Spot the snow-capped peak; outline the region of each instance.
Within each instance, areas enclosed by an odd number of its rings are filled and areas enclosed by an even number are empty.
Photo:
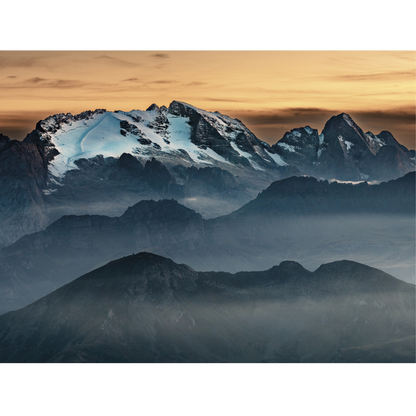
[[[77,115],[67,114],[57,114],[39,122],[37,128],[41,141],[52,150],[49,165],[49,171],[55,178],[63,177],[68,170],[77,169],[77,159],[88,159],[101,155],[105,158],[109,157],[118,158],[124,153],[130,153],[145,161],[153,157],[163,160],[167,159],[172,163],[190,165],[213,166],[227,166],[234,165],[249,166],[257,170],[263,170],[262,166],[280,166],[286,162],[280,160],[276,161],[266,149],[270,149],[247,129],[242,122],[217,112],[208,112],[182,102],[173,101],[168,108],[153,103],[146,111],[134,110],[128,112],[99,110],[87,111]]]

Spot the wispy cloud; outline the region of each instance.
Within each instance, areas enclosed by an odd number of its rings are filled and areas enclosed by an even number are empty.
[[[199,86],[208,85],[208,83],[206,82],[195,81],[193,82],[183,84],[188,87],[195,87]]]
[[[307,120],[316,119],[327,119],[333,115],[341,113],[330,109],[309,107],[301,108],[291,108],[279,109],[272,111],[248,111],[240,112],[239,118],[246,120],[250,125],[277,126],[287,126]]]
[[[176,83],[176,81],[170,80],[155,80],[157,81],[152,81],[148,83],[150,84],[171,84]]]
[[[107,63],[110,63],[114,65],[126,67],[137,67],[141,65],[141,64],[114,57],[109,55],[106,55],[102,54],[92,59],[97,60],[101,60]]]
[[[307,107],[305,108],[286,108],[273,111],[250,111],[240,112],[240,116],[250,124],[255,125],[277,125],[293,125],[300,128],[302,122],[315,120],[315,126],[320,119],[326,121],[333,116],[345,112],[351,115],[354,119],[358,119],[363,121],[380,122],[380,126],[385,121],[408,124],[414,126],[415,122],[415,107],[397,108],[383,111],[367,110],[355,110],[341,109],[343,110]]]
[[[38,77],[35,77],[28,79],[24,82],[31,84],[36,84],[47,81],[47,79]]]
[[[399,79],[407,78],[411,79],[415,77],[415,71],[393,71],[391,72],[370,73],[356,74],[345,74],[332,76],[328,78],[334,81],[363,81],[367,82],[372,81],[379,81]]]
[[[62,79],[50,79],[38,77],[33,77],[25,80],[20,81],[12,83],[4,83],[0,85],[0,88],[5,90],[8,89],[17,89],[40,88],[60,89],[75,88],[79,88],[88,85],[87,83],[78,80]]]
[[[36,124],[39,120],[44,119],[53,113],[46,111],[20,111],[18,112],[0,112],[0,132],[8,136],[13,140],[23,140],[26,136],[29,133],[35,128]]]
[[[374,122],[379,122],[381,127],[383,122],[387,121],[391,122],[408,124],[409,125],[415,125],[415,106],[411,107],[408,107],[383,111],[366,110],[356,111],[352,114],[360,118],[368,120]]]
[[[45,66],[45,63],[44,63],[42,58],[34,57],[30,57],[16,58],[10,57],[6,56],[0,56],[0,68],[25,68],[41,66]]]
[[[156,53],[149,56],[160,59],[169,59],[170,57],[170,55],[165,53]]]
[[[122,82],[134,82],[141,81],[137,78],[133,77],[134,78],[130,78],[122,80]]]
[[[247,102],[247,100],[246,99],[242,100],[231,99],[225,98],[213,98],[205,97],[204,100],[216,102]]]

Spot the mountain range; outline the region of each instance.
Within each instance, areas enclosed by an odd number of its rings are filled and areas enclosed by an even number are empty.
[[[38,122],[22,142],[0,135],[0,315],[0,362],[415,362],[415,152],[399,144],[390,132],[366,133],[345,113],[332,116],[321,132],[309,126],[291,129],[273,146],[258,139],[241,121],[216,112],[208,112],[175,100],[168,107],[152,105],[145,111],[87,111],[77,115],[59,113]]]
[[[70,113],[54,115],[38,122],[35,129],[21,142],[0,135],[0,207],[2,214],[0,221],[0,247],[9,245],[25,234],[41,230],[63,215],[78,214],[121,215],[127,207],[144,199],[173,198],[207,218],[229,214],[251,200],[274,181],[296,175],[306,175],[330,180],[353,181],[384,181],[398,178],[415,169],[415,152],[399,144],[389,132],[383,131],[377,136],[370,132],[364,133],[346,113],[331,117],[321,132],[308,126],[294,129],[272,146],[260,140],[239,120],[214,112],[208,112],[182,102],[174,101],[166,108],[153,104],[145,111],[134,110],[129,112],[100,110],[88,111],[74,116]]]
[[[309,177],[293,177],[274,182],[255,199],[229,215],[207,220],[198,213],[172,200],[144,200],[130,207],[119,217],[91,215],[79,216],[64,216],[42,231],[24,236],[15,243],[0,250],[0,313],[25,306],[75,278],[114,259],[142,251],[146,251],[171,258],[175,261],[188,264],[196,270],[236,272],[242,270],[260,270],[285,260],[295,260],[312,269],[325,262],[343,259],[349,259],[377,267],[406,281],[415,283],[415,173],[411,172],[401,178],[376,185],[328,182]]]
[[[378,270],[351,261],[341,261],[323,265],[314,272],[309,272],[296,262],[287,261],[266,271],[231,274],[227,273],[198,273],[186,265],[179,265],[168,259],[148,253],[141,253],[116,260],[75,280],[23,309],[0,316],[0,362],[11,362],[218,362],[415,362],[415,286],[401,281]]]

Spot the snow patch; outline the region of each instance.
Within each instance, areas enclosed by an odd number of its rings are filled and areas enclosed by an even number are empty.
[[[319,140],[319,144],[317,153],[317,157],[319,158],[324,148],[323,146],[324,142],[324,134],[321,134],[318,136]]]
[[[365,134],[369,141],[379,146],[380,147],[384,146],[386,143],[381,139],[377,136],[376,136],[371,133],[367,133]]]
[[[296,130],[292,130],[291,133],[292,135],[298,138],[301,137],[301,133],[300,132]]]
[[[313,131],[309,126],[305,126],[307,127],[304,127],[304,129],[309,135],[313,133]]]
[[[345,144],[347,149],[347,152],[349,152],[349,151],[354,144],[348,141],[344,141]]]
[[[271,153],[269,152],[265,149],[266,154],[270,156],[275,162],[278,166],[288,166],[288,163],[287,163],[282,159],[280,155]]]
[[[296,152],[295,147],[286,143],[282,142],[278,142],[277,145],[290,152]]]
[[[45,195],[49,195],[54,192],[58,190],[56,189],[44,189],[46,190],[42,190],[42,193]]]
[[[342,148],[348,153],[352,146],[354,146],[355,145],[351,142],[347,141],[343,139],[342,135],[339,135],[338,138]]]
[[[247,152],[245,152],[239,148],[235,142],[231,141],[230,142],[231,146],[234,150],[238,152],[241,157],[245,157],[250,163],[255,170],[264,171],[259,165],[252,160],[252,156]]]
[[[354,123],[353,121],[349,115],[344,113],[343,116],[344,120],[352,127],[355,129]]]

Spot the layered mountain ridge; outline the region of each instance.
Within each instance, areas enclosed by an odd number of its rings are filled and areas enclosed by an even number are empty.
[[[293,259],[312,269],[323,263],[343,258],[374,266],[408,282],[415,282],[415,173],[409,173],[405,177],[377,185],[332,183],[309,177],[293,177],[275,182],[255,199],[231,214],[207,220],[198,213],[180,204],[175,200],[143,200],[130,207],[119,217],[92,215],[67,215],[54,222],[44,230],[21,238],[15,243],[0,250],[0,313],[22,307],[77,277],[111,260],[140,251],[145,251],[171,258],[176,262],[188,264],[196,270],[236,272],[240,270],[261,270],[288,259]]]

